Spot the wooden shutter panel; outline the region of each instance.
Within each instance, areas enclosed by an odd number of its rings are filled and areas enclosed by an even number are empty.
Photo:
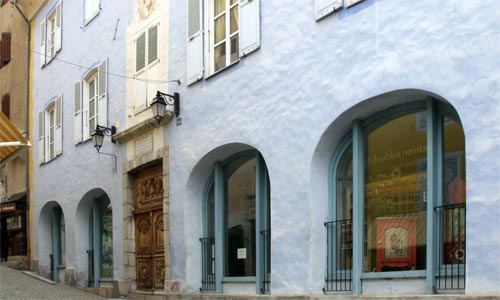
[[[39,128],[38,151],[38,158],[39,164],[43,164],[45,161],[45,141],[44,122],[44,111],[40,111],[42,112],[39,112]]]
[[[347,8],[356,4],[364,0],[344,0],[345,2],[344,1],[344,6]]]
[[[3,32],[1,36],[1,50],[0,48],[1,58],[0,65],[3,66],[10,62],[11,58],[11,33],[9,32]]]
[[[82,97],[82,83],[83,82],[79,81],[75,83],[75,99],[74,97],[75,102],[74,125],[74,140],[75,144],[81,143],[83,140],[83,120]]]
[[[57,52],[61,50],[62,42],[62,1],[61,1],[57,4],[56,9],[56,21],[55,38],[55,42],[54,40],[55,46],[55,51]]]
[[[55,108],[55,115],[56,119],[55,126],[55,154],[58,155],[62,154],[63,142],[63,125],[62,116],[63,110],[62,95],[56,99]]]
[[[40,45],[40,51],[41,67],[43,67],[46,63],[46,21],[45,19],[41,22],[40,27],[40,40],[41,38]]]
[[[240,57],[244,56],[256,50],[260,47],[260,0],[239,0],[239,35],[240,37],[239,54]]]
[[[107,111],[108,107],[107,102],[107,59],[103,60],[98,68],[98,104],[97,123],[98,125],[107,127]]]
[[[10,94],[5,94],[2,98],[2,102],[1,107],[2,111],[6,117],[10,119]]]
[[[187,3],[188,6],[187,11],[187,27],[188,31],[187,36],[187,84],[189,85],[203,78],[203,53],[203,13],[202,15],[203,8],[203,4],[202,0],[188,0]]]
[[[315,4],[316,20],[319,20],[336,11],[341,7],[342,7],[342,0],[316,0]]]
[[[157,25],[150,27],[148,30],[148,64],[150,64],[155,61],[158,57],[158,49],[157,45],[158,39],[158,25]]]

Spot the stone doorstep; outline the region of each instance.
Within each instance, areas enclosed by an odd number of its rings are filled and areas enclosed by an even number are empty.
[[[50,285],[54,285],[57,284],[53,281],[44,277],[29,271],[23,271],[22,273],[32,277],[45,283],[52,284]]]
[[[88,293],[94,294],[94,295],[108,298],[112,298],[114,297],[113,292],[113,288],[109,287],[92,288],[88,287],[78,287],[79,289],[84,291]]]
[[[134,300],[207,300],[211,299],[218,300],[251,300],[255,299],[280,300],[361,300],[381,300],[385,299],[402,300],[428,300],[432,299],[443,300],[500,300],[500,294],[494,295],[478,295],[450,294],[444,295],[440,294],[428,295],[374,295],[370,296],[366,295],[348,295],[344,294],[340,295],[253,295],[231,294],[180,293],[173,293],[155,292],[154,294],[150,292],[137,292],[129,294],[129,299]]]

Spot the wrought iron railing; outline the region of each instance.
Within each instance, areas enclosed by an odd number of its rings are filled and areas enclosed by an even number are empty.
[[[327,222],[324,224],[327,231],[327,269],[325,292],[338,291],[352,291],[352,281],[351,277],[352,273],[352,220],[348,219],[346,220],[342,220]]]
[[[88,287],[93,287],[94,285],[94,251],[92,250],[87,250],[88,262]]]
[[[200,291],[204,292],[209,291],[216,291],[215,270],[215,237],[206,237],[204,238],[200,238],[201,245],[202,249],[202,285]]]
[[[466,244],[466,207],[464,202],[460,204],[454,204],[435,207],[438,219],[437,223],[438,229],[438,254],[439,260],[438,269],[436,273],[436,290],[461,290],[465,289]]]
[[[54,256],[51,254],[49,254],[50,266],[50,280],[54,281],[55,279],[54,274],[55,270],[54,263]]]
[[[264,270],[264,274],[262,282],[262,287],[261,292],[264,293],[270,293],[271,273],[271,245],[270,241],[271,231],[269,230],[263,230],[265,231],[261,231],[261,234],[263,246],[263,250],[264,258],[263,256],[264,267],[263,272]]]

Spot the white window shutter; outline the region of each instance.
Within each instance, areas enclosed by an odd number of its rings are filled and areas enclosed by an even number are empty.
[[[56,99],[55,108],[55,115],[56,119],[55,126],[55,154],[58,155],[62,154],[63,142],[63,123],[62,116],[63,110],[62,95]]]
[[[148,65],[157,60],[158,58],[158,25],[154,25],[148,29]]]
[[[43,67],[46,63],[46,21],[45,19],[41,22],[40,27],[40,40],[41,38],[40,45],[40,53],[41,67]]]
[[[347,8],[356,4],[364,0],[343,0],[345,1],[344,4],[346,8]]]
[[[101,126],[107,127],[108,122],[107,117],[107,113],[108,107],[107,98],[107,59],[104,59],[98,67],[98,105],[97,120],[97,124]]]
[[[146,93],[146,106],[147,106],[152,102],[154,97],[155,97],[156,93],[159,89],[159,84],[155,81],[153,80],[158,80],[160,77],[160,68],[159,64],[155,64],[155,65],[149,68],[147,72],[147,80],[148,78]]]
[[[75,102],[74,123],[74,140],[75,144],[81,143],[83,140],[83,120],[82,97],[82,83],[83,82],[79,81],[75,83],[75,93],[74,98]]]
[[[203,27],[203,0],[188,0],[187,3],[187,65],[187,84],[189,85],[203,78]]]
[[[342,0],[316,0],[315,3],[316,20],[319,20],[336,11],[341,7],[342,7]]]
[[[239,53],[240,57],[245,56],[250,53],[256,50],[260,47],[260,0],[239,0],[239,38],[240,42],[239,47]]]
[[[55,42],[54,40],[55,46],[55,51],[57,52],[61,50],[62,44],[62,1],[61,1],[57,4],[56,9],[56,21],[55,38]]]
[[[136,75],[135,85],[136,89],[135,91],[136,95],[135,106],[136,109],[141,109],[146,107],[147,92],[147,82],[146,71],[144,71]]]
[[[136,72],[141,70],[145,67],[146,63],[146,35],[147,34],[143,33],[136,39],[135,43],[136,49],[136,68],[135,70]]]
[[[44,111],[40,111],[39,114],[39,126],[38,151],[38,158],[39,164],[43,164],[45,161],[45,140],[44,115]]]

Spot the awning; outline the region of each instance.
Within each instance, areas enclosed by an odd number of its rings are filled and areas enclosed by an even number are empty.
[[[31,146],[31,145],[22,135],[16,128],[8,118],[0,111],[0,162],[6,158],[13,153],[22,147]]]

